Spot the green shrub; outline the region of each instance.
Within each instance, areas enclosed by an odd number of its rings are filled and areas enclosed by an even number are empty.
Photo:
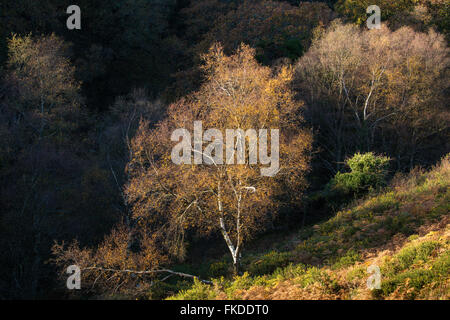
[[[292,260],[291,254],[287,252],[281,252],[271,251],[249,265],[248,270],[252,275],[261,275],[270,274],[274,272],[278,268],[284,267],[288,265]]]
[[[356,279],[362,279],[367,277],[366,268],[364,265],[360,265],[355,267],[348,272],[346,277],[348,281],[352,281]]]
[[[414,231],[414,217],[413,217],[407,212],[402,212],[397,215],[398,216],[391,217],[393,216],[389,216],[384,220],[383,224],[386,229],[390,232],[390,234],[402,233],[406,235],[411,235]]]
[[[171,300],[211,300],[215,298],[216,294],[210,285],[202,283],[201,281],[194,277],[194,283],[190,289],[181,291],[175,296],[168,298]]]
[[[236,299],[238,298],[235,294],[237,290],[243,290],[248,289],[254,285],[254,279],[247,273],[249,272],[245,272],[242,276],[236,276],[230,286],[227,288],[225,290],[229,299]]]
[[[433,271],[424,269],[415,269],[417,270],[408,271],[395,276],[386,281],[383,281],[381,285],[381,291],[384,296],[387,296],[396,290],[400,285],[404,285],[408,284],[409,289],[414,287],[415,291],[409,291],[407,298],[410,299],[414,299],[417,293],[417,291],[421,289],[426,285],[436,280],[436,275]]]
[[[320,269],[316,267],[309,267],[304,274],[295,280],[300,286],[304,288],[317,282],[321,282],[323,280],[324,276],[324,272]]]
[[[346,161],[346,163],[351,170],[351,172],[338,172],[326,187],[325,192],[328,199],[335,202],[341,202],[361,195],[370,190],[377,189],[385,186],[390,158],[376,155],[371,152],[362,154],[358,153]]]
[[[442,246],[441,242],[433,241],[428,241],[407,246],[394,256],[393,260],[385,264],[382,268],[383,279],[380,290],[372,293],[375,298],[381,298],[389,295],[395,291],[400,287],[403,287],[407,294],[406,298],[410,299],[414,299],[420,290],[425,286],[433,282],[437,282],[441,281],[442,277],[447,277],[450,269],[450,253],[445,253],[433,261],[436,250]],[[408,290],[410,288],[415,290]]]
[[[427,261],[435,249],[436,249],[440,246],[439,242],[433,241],[426,241],[417,245],[413,245],[403,248],[395,257],[393,262],[387,266],[386,270],[388,274],[397,273],[404,270],[408,269],[412,265],[421,262],[423,263]]]
[[[361,260],[360,254],[355,251],[356,250],[351,249],[347,251],[345,255],[337,259],[337,261],[333,264],[331,268],[334,269],[340,269],[352,265]]]
[[[303,264],[296,264],[288,263],[290,264],[283,268],[277,268],[273,274],[272,275],[273,278],[284,279],[289,279],[298,277],[302,275],[307,271],[307,267]]]
[[[226,261],[220,261],[212,263],[211,264],[209,268],[209,273],[211,277],[218,278],[218,277],[227,275],[229,272],[230,263]]]

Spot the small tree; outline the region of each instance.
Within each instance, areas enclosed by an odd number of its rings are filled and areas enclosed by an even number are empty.
[[[79,85],[74,76],[74,68],[69,61],[67,44],[60,38],[54,35],[34,37],[13,35],[8,41],[8,59],[2,84],[2,93],[0,98],[1,116],[1,129],[0,140],[5,147],[0,154],[0,184],[4,186],[0,191],[0,199],[2,210],[1,221],[8,221],[8,227],[1,231],[0,244],[1,248],[15,248],[3,251],[1,258],[5,272],[11,275],[10,288],[11,296],[36,298],[41,290],[40,281],[48,276],[48,269],[44,265],[53,236],[61,231],[63,216],[53,214],[57,212],[74,212],[77,204],[85,202],[73,200],[82,198],[80,188],[73,187],[81,175],[79,159],[76,154],[81,148],[84,136],[74,130],[81,128],[84,119],[81,114],[82,99],[79,93]]]
[[[349,195],[353,196],[360,195],[370,189],[375,189],[384,186],[386,183],[386,179],[390,159],[388,157],[378,156],[371,152],[362,154],[358,153],[346,160],[346,164],[350,167],[351,172],[344,173],[338,172],[335,177],[331,180],[330,185],[333,191],[342,194],[349,196]]]
[[[71,64],[68,56],[69,46],[59,37],[52,35],[33,38],[31,34],[23,37],[13,35],[8,42],[9,55],[7,65],[10,72],[10,82],[16,84],[20,96],[17,106],[22,115],[29,114],[37,127],[36,134],[41,137],[45,130],[59,131],[75,128],[74,120],[78,115],[82,101],[79,91],[80,83],[74,78],[75,69]]]

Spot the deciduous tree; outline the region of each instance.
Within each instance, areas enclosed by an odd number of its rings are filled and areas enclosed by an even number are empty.
[[[328,29],[322,37],[315,42],[309,52],[298,61],[296,68],[299,93],[308,103],[308,117],[313,127],[319,130],[319,143],[327,155],[329,169],[333,171],[338,170],[341,162],[356,151],[367,151],[376,150],[382,153],[387,153],[397,160],[401,168],[414,166],[416,157],[421,155],[425,161],[424,150],[445,152],[435,137],[444,138],[448,127],[445,104],[447,83],[444,79],[448,65],[448,49],[442,36],[432,31],[428,33],[417,33],[407,26],[392,32],[385,25],[379,30],[361,30],[353,25],[343,25],[338,22]]]
[[[270,68],[259,66],[254,57],[255,51],[243,44],[234,56],[226,56],[221,47],[216,45],[204,57],[204,70],[207,80],[200,90],[191,96],[169,107],[167,119],[163,121],[154,129],[150,129],[147,123],[143,121],[133,142],[133,157],[127,167],[130,178],[126,191],[135,219],[140,219],[163,237],[172,254],[183,255],[184,241],[183,235],[187,229],[205,236],[217,232],[221,233],[232,255],[235,271],[238,272],[239,264],[243,243],[256,233],[261,231],[283,205],[299,203],[306,184],[304,175],[308,168],[308,164],[311,136],[307,130],[302,129],[301,104],[295,101],[290,86],[293,71],[285,66],[278,74],[273,74]],[[226,129],[275,129],[280,129],[280,171],[273,177],[261,176],[261,164],[253,164],[246,156],[243,165],[212,162],[195,165],[172,163],[171,150],[174,145],[170,140],[173,130],[180,128],[191,130],[196,120],[202,121],[203,128],[214,128],[224,133]],[[249,143],[248,136],[245,141]]]

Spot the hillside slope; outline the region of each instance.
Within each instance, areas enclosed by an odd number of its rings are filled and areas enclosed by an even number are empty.
[[[427,172],[417,170],[405,177],[397,177],[389,188],[382,193],[370,196],[345,210],[339,212],[332,218],[324,222],[302,230],[295,234],[287,241],[275,245],[277,249],[263,254],[254,254],[247,257],[244,275],[230,279],[222,277],[213,280],[214,285],[210,286],[197,281],[190,289],[182,291],[168,299],[450,299],[450,157],[446,156],[439,165]],[[381,289],[368,290],[367,281],[371,273],[367,270],[370,265],[379,266],[381,274]]]

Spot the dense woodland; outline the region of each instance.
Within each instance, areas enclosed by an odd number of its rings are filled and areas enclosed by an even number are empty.
[[[291,298],[306,296],[262,296],[249,286],[237,296],[222,288],[211,294],[210,279],[221,277],[222,281],[246,281],[248,276],[266,275],[289,262],[292,274],[310,266],[323,267],[333,255],[346,259],[363,247],[353,229],[345,252],[330,250],[307,256],[280,249],[258,256],[268,239],[275,243],[296,230],[301,230],[300,241],[331,232],[337,223],[347,223],[335,214],[385,190],[420,186],[417,179],[436,179],[439,214],[419,221],[416,228],[448,218],[449,205],[449,118],[449,79],[450,2],[446,0],[350,0],[322,1],[206,0],[76,0],[81,10],[81,30],[68,30],[66,9],[74,0],[1,0],[0,7],[0,250],[0,299],[92,298],[161,299],[182,292],[181,298]],[[205,128],[280,128],[280,173],[272,178],[259,175],[260,165],[174,165],[170,160],[172,131],[181,127],[191,129],[195,120],[202,120]],[[82,269],[82,290],[66,289],[66,266],[77,265]],[[366,8],[371,3],[381,7],[382,28],[368,30]],[[437,246],[447,253],[443,263],[445,277],[435,281],[448,284],[448,242]],[[399,234],[410,236],[417,229],[394,228],[389,237]],[[309,294],[308,298],[342,298],[341,293]],[[432,297],[450,297],[449,287]]]

